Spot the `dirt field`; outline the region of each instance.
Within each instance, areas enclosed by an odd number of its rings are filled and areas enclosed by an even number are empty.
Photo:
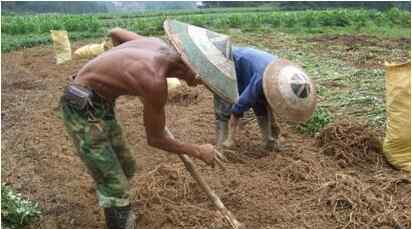
[[[346,35],[336,36],[328,35],[324,36],[308,39],[306,41],[315,45],[316,49],[320,55],[325,54],[331,57],[337,57],[355,66],[363,68],[379,68],[384,65],[385,61],[399,62],[402,63],[410,59],[410,54],[405,50],[410,50],[410,39],[402,38],[383,39],[376,37],[363,35],[355,36]]]
[[[356,157],[358,151],[353,151],[354,160],[342,164],[337,155],[323,150],[319,140],[298,134],[292,126],[281,123],[283,151],[276,153],[263,150],[259,131],[252,115],[246,117],[236,152],[226,152],[229,159],[226,172],[204,166],[201,162],[196,161],[198,168],[225,204],[249,229],[296,228],[410,228],[410,175],[390,168],[376,147],[362,148],[367,157]],[[2,55],[2,182],[10,183],[15,189],[31,199],[38,201],[43,209],[43,215],[39,222],[29,228],[105,228],[103,211],[97,207],[94,185],[84,166],[76,155],[58,113],[58,102],[64,88],[68,82],[68,76],[80,68],[85,61],[75,61],[62,65],[55,65],[54,54],[50,47],[41,46]],[[121,97],[117,103],[118,118],[123,125],[124,135],[137,160],[139,169],[130,184],[130,193],[135,211],[139,214],[138,226],[142,229],[157,228],[229,228],[219,217],[209,200],[186,171],[176,156],[149,147],[146,143],[142,120],[142,107],[137,99],[130,97]],[[202,87],[189,89],[185,88],[169,101],[167,108],[167,123],[175,137],[181,141],[195,143],[214,143],[214,118],[211,93]],[[79,47],[82,43],[76,43],[73,47]]]

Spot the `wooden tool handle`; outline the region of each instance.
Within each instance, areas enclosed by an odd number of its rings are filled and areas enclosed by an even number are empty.
[[[206,193],[215,206],[218,208],[221,213],[229,223],[234,229],[238,229],[242,228],[243,224],[240,223],[233,215],[224,205],[223,203],[217,195],[209,186],[204,180],[201,176],[196,170],[192,161],[187,155],[179,155],[179,156],[184,163],[185,167],[201,187]]]
[[[202,177],[196,170],[192,160],[186,155],[182,154],[179,154],[180,159],[182,160],[186,168],[192,176],[206,193],[209,198],[218,209],[219,211],[232,227],[232,228],[237,229],[243,229],[244,225],[237,220],[229,210],[225,207],[223,203],[217,195],[210,187]],[[170,132],[166,126],[165,130],[170,137],[174,138],[172,134]]]

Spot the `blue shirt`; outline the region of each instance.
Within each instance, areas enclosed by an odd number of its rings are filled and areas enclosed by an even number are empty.
[[[239,118],[245,112],[251,108],[252,108],[257,116],[266,115],[266,106],[267,102],[263,92],[263,84],[262,77],[267,65],[274,61],[278,57],[269,53],[251,48],[241,48],[233,47],[232,53],[235,66],[237,81],[239,92],[239,98],[232,108],[232,113]]]

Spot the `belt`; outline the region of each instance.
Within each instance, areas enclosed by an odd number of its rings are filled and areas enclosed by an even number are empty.
[[[109,101],[95,92],[95,90],[89,87],[73,83],[70,83],[65,90],[64,95],[63,97],[65,101],[72,105],[73,105],[82,110],[92,108],[96,105],[103,105],[108,108],[113,107],[114,105],[114,99],[113,101]]]

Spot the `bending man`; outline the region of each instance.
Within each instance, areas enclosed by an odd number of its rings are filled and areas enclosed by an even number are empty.
[[[131,209],[127,191],[128,180],[132,177],[135,171],[135,162],[132,155],[125,146],[121,134],[121,130],[114,113],[115,100],[120,96],[125,95],[139,96],[144,106],[144,124],[148,145],[170,152],[178,154],[186,154],[210,164],[212,163],[215,156],[214,147],[209,144],[199,145],[183,143],[173,139],[165,130],[165,106],[167,99],[167,86],[166,77],[174,77],[186,81],[188,85],[193,86],[198,83],[195,73],[183,62],[177,53],[160,39],[144,37],[122,29],[113,29],[110,34],[115,47],[93,59],[83,66],[69,86],[65,90],[61,100],[66,130],[72,137],[76,148],[80,157],[87,167],[97,186],[96,190],[99,204],[104,210],[108,229],[130,229],[135,228],[135,216]]]

